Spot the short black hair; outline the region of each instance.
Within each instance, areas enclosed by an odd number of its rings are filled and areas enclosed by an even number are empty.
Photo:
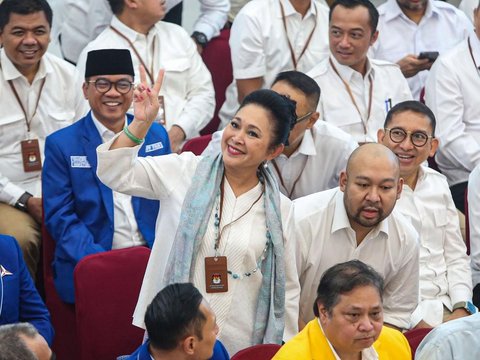
[[[376,272],[373,268],[359,260],[353,260],[334,265],[325,272],[321,278],[317,291],[317,297],[313,306],[313,310],[316,317],[319,317],[318,303],[322,304],[326,309],[330,315],[333,309],[340,300],[340,295],[347,293],[358,287],[368,286],[372,286],[377,289],[381,299],[383,300],[384,281],[381,275]]]
[[[30,350],[21,336],[24,336],[32,339],[39,334],[33,325],[26,323],[17,323],[0,326],[0,360],[10,360],[14,359],[29,360],[36,360],[37,358],[34,353]]]
[[[176,348],[181,340],[193,333],[202,341],[202,328],[206,318],[199,308],[203,298],[200,292],[190,283],[176,283],[167,286],[158,293],[147,308],[145,315],[145,324],[151,345],[155,348],[167,351]]]
[[[279,82],[285,82],[289,85],[296,89],[300,90],[306,97],[313,112],[317,109],[320,97],[321,91],[319,86],[316,81],[309,76],[304,73],[297,71],[293,71],[288,71],[280,72],[273,81],[273,85]]]
[[[386,119],[384,123],[384,128],[388,128],[391,121],[394,115],[409,111],[423,115],[428,119],[432,128],[432,136],[435,136],[436,123],[436,119],[434,114],[430,108],[424,104],[418,101],[412,100],[407,100],[409,101],[404,101],[397,104],[391,108],[387,114]]]
[[[0,2],[0,32],[3,32],[4,28],[8,23],[10,19],[10,14],[14,13],[22,15],[28,15],[34,13],[43,11],[44,13],[50,28],[51,28],[52,24],[52,16],[53,18],[52,10],[50,6],[46,0],[5,0],[2,2]]]
[[[367,0],[337,0],[333,2],[330,8],[329,17],[329,22],[331,21],[332,15],[335,8],[339,5],[346,8],[351,9],[358,7],[356,6],[361,6],[366,7],[369,13],[369,21],[371,29],[371,33],[374,34],[377,29],[379,18],[379,14],[377,9],[371,1]]]
[[[110,6],[113,13],[113,14],[118,15],[122,13],[125,7],[124,0],[108,0],[108,2]],[[95,0],[97,1],[99,0]]]
[[[270,146],[273,148],[281,144],[287,145],[290,131],[295,124],[296,118],[296,102],[271,90],[264,89],[254,91],[245,97],[239,108],[239,110],[247,105],[253,104],[261,107],[269,113],[272,121],[273,129],[272,140]]]

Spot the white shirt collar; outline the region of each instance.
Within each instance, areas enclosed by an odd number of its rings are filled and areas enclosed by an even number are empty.
[[[409,19],[408,18],[403,12],[399,6],[396,0],[388,0],[388,1],[385,6],[386,6],[387,11],[385,13],[385,21],[387,22],[397,17],[404,17],[405,19]],[[427,5],[426,11],[425,12],[424,17],[427,18],[431,17],[434,13],[438,15],[438,10],[435,5],[433,0],[428,0]]]
[[[332,234],[337,231],[343,229],[350,229],[354,232],[352,228],[345,208],[344,201],[344,193],[337,187],[337,192],[335,196],[335,210],[331,230]],[[382,221],[373,229],[368,233],[367,237],[374,238],[378,236],[380,232],[384,233],[388,238],[388,217]]]
[[[289,0],[280,0],[283,6],[285,13],[285,17],[287,17],[298,13],[293,6]],[[304,19],[306,19],[310,16],[312,15],[316,17],[317,13],[316,5],[315,4],[315,0],[311,0],[310,7],[306,14],[305,13]],[[279,10],[278,15],[281,19],[282,15],[280,9]]]
[[[146,36],[143,34],[139,33],[126,25],[122,22],[114,15],[111,21],[110,25],[116,29],[126,37],[133,43],[138,39],[136,38],[145,38],[145,36],[148,40],[150,37],[155,35],[155,31],[151,32],[153,31],[151,30],[155,28],[155,26],[152,27],[149,32]]]
[[[91,116],[94,124],[97,130],[101,137],[103,142],[106,142],[112,139],[116,134],[105,126],[98,120],[96,118],[92,110],[91,112]],[[125,125],[127,125],[127,118],[125,115]]]
[[[13,80],[24,76],[19,71],[11,61],[6,54],[4,49],[2,48],[0,52],[0,61],[3,74],[5,80]],[[53,71],[52,67],[44,58],[46,54],[40,59],[40,65],[33,82],[38,81],[36,80],[45,78],[47,74]]]
[[[360,74],[358,75],[363,76],[355,70],[353,69],[349,66],[343,65],[338,62],[332,54],[330,54],[330,58],[332,61],[335,67],[342,78],[344,80],[348,83],[350,82],[355,73]],[[369,75],[370,76],[374,79],[374,68],[372,68],[371,64],[368,57],[367,58],[366,67],[367,67],[365,75],[362,79],[368,79]]]
[[[372,344],[369,348],[367,348],[362,350],[362,355],[361,359],[364,360],[378,360],[378,355]],[[328,344],[336,360],[341,360],[341,359],[337,353],[327,337],[326,336],[320,321],[318,317],[317,319],[318,323],[322,332],[323,333]]]
[[[307,129],[305,132],[304,136],[300,145],[296,152],[309,156],[315,156],[317,153],[311,129]]]

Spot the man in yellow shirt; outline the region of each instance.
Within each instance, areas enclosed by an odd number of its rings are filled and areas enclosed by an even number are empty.
[[[383,288],[383,279],[374,269],[358,260],[353,260],[335,265],[325,272],[320,281],[314,307],[315,319],[309,322],[301,332],[284,345],[274,357],[273,360],[366,360],[411,360],[411,351],[407,340],[399,331],[383,326],[383,308],[382,304]]]

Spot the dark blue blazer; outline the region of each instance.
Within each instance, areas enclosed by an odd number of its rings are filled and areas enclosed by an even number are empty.
[[[134,352],[133,354],[126,358],[126,360],[152,360],[148,349],[149,341],[147,341]],[[217,340],[214,347],[213,355],[210,360],[228,360],[230,359],[229,355],[227,351],[221,342]]]
[[[4,235],[0,235],[0,321],[0,325],[21,322],[30,322],[46,340],[51,347],[54,335],[54,331],[50,321],[50,315],[44,303],[38,293],[24,262],[22,253],[15,239],[12,237]]]
[[[42,176],[42,186],[45,224],[50,234],[56,243],[53,265],[54,281],[56,289],[63,300],[70,303],[74,302],[74,289],[73,274],[76,264],[85,256],[96,253],[111,250],[114,230],[114,207],[112,190],[103,184],[96,175],[97,165],[96,148],[103,142],[89,112],[86,116],[75,123],[48,136],[45,145],[45,158]],[[153,244],[155,233],[155,224],[159,209],[159,201],[132,197],[132,205],[139,230],[150,248]],[[161,125],[153,123],[139,151],[139,156],[156,156],[170,153],[170,146],[167,133]],[[128,114],[128,122],[134,118]]]

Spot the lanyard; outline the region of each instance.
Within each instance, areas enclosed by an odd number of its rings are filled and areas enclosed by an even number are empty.
[[[282,174],[274,158],[270,161],[272,162],[276,172],[277,172],[280,182],[283,188],[287,191],[289,200],[290,199],[292,199],[292,196],[295,190],[295,188],[302,175],[303,171],[305,168],[305,166],[302,166],[300,173],[295,180],[291,189],[291,191],[288,191],[288,189],[285,184],[284,181]]]
[[[467,41],[468,43],[469,51],[474,65],[477,71],[477,73],[480,77],[480,73],[479,68],[476,63],[475,58],[474,59],[472,48],[470,43],[470,39],[469,37]]]
[[[237,218],[227,224],[220,230],[220,226],[222,215],[223,210],[224,190],[224,178],[223,176],[220,186],[220,191],[219,202],[217,203],[217,207],[215,211],[215,220],[214,224],[216,229],[215,244],[214,242],[215,257],[219,256],[218,255],[218,250],[220,245],[220,241],[223,230],[228,226],[229,226],[236,222],[242,218],[247,214],[248,214],[255,204],[261,199],[264,194],[265,190],[264,185],[262,191],[259,196],[250,206],[246,211]],[[217,209],[219,205],[220,209]]]
[[[288,34],[285,13],[284,8],[282,3],[281,0],[279,2],[281,11],[283,24],[287,41],[289,47],[291,58],[292,61],[294,66],[294,70],[297,70],[297,66],[299,61],[306,51],[309,45],[312,38],[317,25],[317,20],[315,16],[315,21],[314,26],[311,32],[308,37],[304,47],[303,48],[298,58],[295,57],[295,53],[292,45],[288,36]],[[314,6],[316,6],[315,3]]]
[[[46,78],[43,78],[40,87],[39,93],[36,102],[33,115],[32,116],[29,121],[27,114],[27,113],[22,103],[14,85],[12,80],[8,80],[8,82],[14,94],[16,99],[24,114],[28,132],[30,132],[30,126],[31,122],[35,116],[36,114],[39,103],[42,93],[45,84]]]
[[[110,27],[114,32],[125,40],[126,40],[129,45],[144,68],[150,80],[150,84],[154,84],[153,71],[153,60],[152,63],[152,67],[149,69],[142,58],[134,45],[129,38],[128,38],[122,33],[117,29],[110,25]],[[153,56],[154,50],[153,48],[152,52],[152,56]],[[155,46],[155,44],[152,45]]]
[[[334,71],[343,83],[347,92],[361,119],[364,130],[364,134],[367,135],[367,124],[370,117],[372,104],[373,90],[373,80],[370,74],[369,74],[368,78],[370,83],[369,92],[368,111],[366,120],[364,120],[359,108],[356,102],[350,87],[348,83],[341,77],[332,60],[329,58],[330,65],[331,65]]]

